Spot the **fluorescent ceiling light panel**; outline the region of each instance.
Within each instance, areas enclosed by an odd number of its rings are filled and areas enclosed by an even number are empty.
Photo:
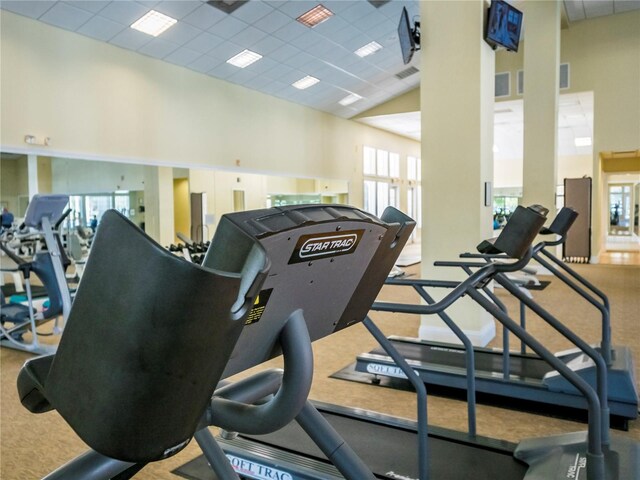
[[[175,24],[177,20],[154,10],[150,10],[150,11],[131,25],[132,28],[152,36],[156,37]]]
[[[349,105],[363,98],[361,96],[353,93],[352,93],[338,102],[340,103],[338,104],[345,106]]]
[[[310,87],[314,85],[320,81],[316,78],[311,76],[305,76],[305,77],[297,81],[292,84],[295,88],[302,90]]]
[[[312,28],[321,23],[325,21],[333,15],[333,13],[322,5],[320,4],[312,9],[301,15],[296,20],[308,27]]]
[[[382,46],[378,43],[374,41],[372,41],[355,51],[355,54],[359,56],[360,57],[365,57],[374,53],[382,49]]]
[[[244,68],[262,58],[262,55],[246,49],[233,57],[227,60],[227,64],[228,63],[235,66],[240,68]]]
[[[576,137],[574,141],[576,147],[584,147],[591,146],[592,142],[591,137]]]

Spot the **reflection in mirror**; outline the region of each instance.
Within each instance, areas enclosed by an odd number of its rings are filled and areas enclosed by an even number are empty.
[[[200,241],[211,240],[219,217],[240,208],[255,209],[283,205],[306,203],[349,203],[348,181],[327,179],[308,179],[207,169],[153,166],[138,164],[85,160],[3,153],[0,159],[2,178],[0,202],[20,218],[24,215],[29,199],[36,193],[62,193],[70,195],[70,206],[72,210],[67,227],[71,229],[81,228],[94,230],[105,210],[115,208],[161,244],[167,246],[184,238],[196,238]]]

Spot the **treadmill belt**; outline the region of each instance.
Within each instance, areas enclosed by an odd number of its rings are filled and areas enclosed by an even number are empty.
[[[391,342],[405,359],[417,361],[427,364],[433,364],[463,369],[465,368],[465,360],[464,349],[455,347],[421,343],[413,343],[398,341]],[[510,359],[510,371],[511,375],[541,380],[546,373],[553,370],[548,364],[539,358],[531,356],[523,356],[512,352]],[[502,372],[502,353],[482,350],[475,350],[475,364],[477,372]],[[387,355],[380,347],[369,352],[374,354]]]
[[[396,478],[418,478],[417,448],[418,439],[415,432],[391,426],[374,423],[321,411],[325,417],[377,476]],[[432,477],[453,480],[469,480],[523,479],[528,467],[512,457],[511,452],[507,450],[489,449],[471,444],[449,441],[437,436],[429,436],[430,473]],[[280,448],[287,451],[300,452],[307,456],[326,461],[326,457],[311,440],[297,423],[293,422],[286,427],[269,435],[243,437],[252,439],[262,444]]]

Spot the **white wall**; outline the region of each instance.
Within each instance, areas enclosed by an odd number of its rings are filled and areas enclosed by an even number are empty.
[[[361,152],[363,144],[384,146],[393,151],[419,156],[419,143],[393,134],[272,97],[42,23],[3,11],[0,19],[2,67],[0,74],[0,94],[2,98],[0,144],[5,151],[25,151],[24,134],[51,137],[53,146],[41,154],[71,158],[93,158],[150,164],[199,168],[212,166],[243,172],[264,172],[310,178],[336,178],[361,183]],[[357,203],[362,197],[361,187],[352,198]]]
[[[80,194],[99,193],[109,193],[119,190],[144,191],[144,165],[132,164],[53,158],[51,162],[52,178],[52,193]]]

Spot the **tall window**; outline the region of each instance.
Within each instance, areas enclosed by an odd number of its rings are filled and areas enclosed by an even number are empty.
[[[381,216],[385,208],[390,205],[399,208],[400,201],[399,200],[400,194],[398,186],[393,185],[393,180],[400,178],[400,155],[397,153],[371,147],[365,146],[363,152],[364,194],[364,210],[374,214],[374,215]]]

